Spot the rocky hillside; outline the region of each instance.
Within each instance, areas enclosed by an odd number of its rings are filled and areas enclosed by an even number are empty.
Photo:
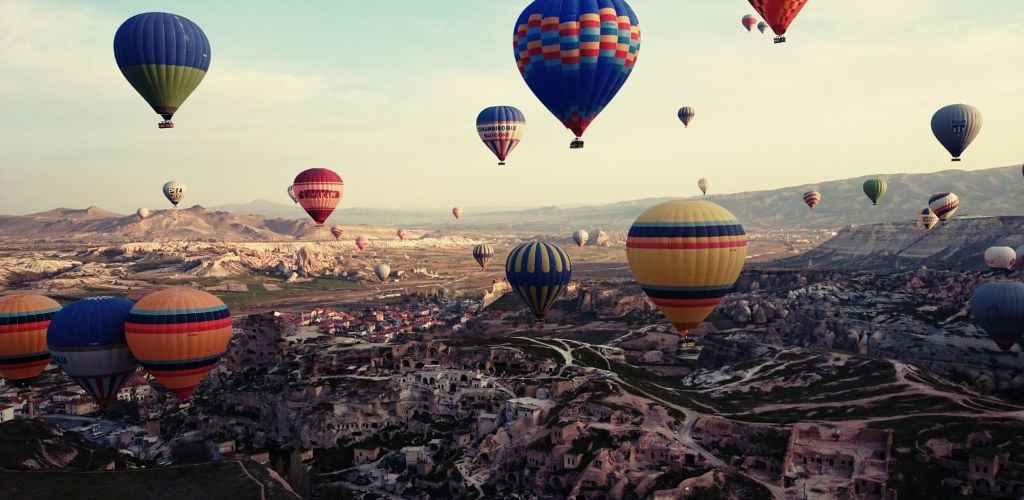
[[[773,262],[770,267],[792,268],[875,270],[926,266],[932,268],[955,269],[986,269],[982,256],[989,246],[1003,245],[1015,248],[1024,243],[1024,216],[967,218],[958,216],[946,224],[937,226],[931,232],[926,232],[910,223],[886,223],[845,227],[832,239],[804,254]]]

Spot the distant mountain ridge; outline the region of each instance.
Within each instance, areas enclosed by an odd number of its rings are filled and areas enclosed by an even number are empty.
[[[953,191],[962,198],[957,217],[1024,215],[1024,179],[1018,166],[973,171],[949,170],[933,173],[868,176],[762,191],[704,197],[731,210],[748,229],[777,229],[781,228],[832,229],[855,224],[912,222],[925,206],[931,193]],[[225,205],[208,209],[198,206],[186,209],[155,210],[148,220],[140,222],[135,215],[118,215],[95,206],[80,210],[63,208],[22,216],[0,216],[0,240],[73,240],[126,241],[184,239],[259,241],[318,237],[313,224],[298,205],[257,200],[246,204]],[[326,224],[339,224],[349,232],[356,224],[375,227],[382,231],[402,227],[416,230],[530,236],[541,234],[565,234],[579,228],[600,228],[616,239],[626,232],[637,216],[650,206],[673,198],[659,197],[607,204],[566,207],[550,206],[529,209],[484,211],[466,210],[459,222],[446,210],[397,210],[339,207]],[[888,182],[887,194],[873,207],[862,191],[863,181],[880,176]],[[813,189],[822,192],[822,200],[814,211],[808,209],[801,198],[804,192]]]

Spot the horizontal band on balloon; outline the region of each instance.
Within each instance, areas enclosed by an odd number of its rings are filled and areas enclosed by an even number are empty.
[[[715,298],[697,299],[678,299],[658,298],[650,297],[651,302],[660,307],[692,308],[699,307],[713,307],[718,305],[723,299],[723,295]]]
[[[22,365],[28,366],[36,364],[41,362],[45,364],[49,363],[51,356],[49,352],[35,352],[33,353],[27,353],[11,354],[0,356],[0,366],[11,367],[18,367]]]
[[[731,284],[727,286],[713,287],[708,287],[704,289],[686,290],[658,290],[641,284],[641,287],[652,300],[658,299],[675,300],[700,300],[705,299],[720,298],[732,292],[733,286]]]
[[[45,339],[47,328],[50,322],[48,321],[25,324],[13,324],[0,326],[0,336],[18,336],[18,335],[30,337],[38,335]],[[7,342],[11,342],[9,339]]]
[[[637,221],[631,227],[627,236],[646,237],[670,237],[674,238],[685,237],[741,236],[746,234],[742,226],[735,222],[708,221],[692,222],[657,222]]]
[[[199,320],[212,320],[230,317],[230,311],[224,304],[204,308],[188,309],[147,310],[137,308],[133,309],[126,320],[126,323],[136,323],[147,324],[159,322],[168,323],[175,323]]]
[[[129,348],[127,344],[99,344],[101,345],[78,346],[59,346],[49,345],[50,352],[54,355],[67,352],[90,352],[107,351],[127,349]]]
[[[169,334],[212,333],[224,330],[230,332],[231,326],[231,318],[225,318],[210,321],[192,322],[187,322],[171,324],[150,324],[126,323],[126,335]]]
[[[218,313],[222,311],[227,312],[227,308],[218,298],[211,296],[207,297],[196,297],[196,299],[204,299],[209,305],[201,307],[193,307],[182,309],[145,309],[137,306],[131,310],[129,317],[127,321],[132,322],[132,317],[137,316],[163,316],[193,314]]]
[[[694,241],[690,242],[684,241],[666,241],[648,240],[637,238],[629,238],[626,245],[628,249],[640,249],[663,250],[667,249],[676,250],[700,250],[730,248],[743,248],[748,246],[746,239],[733,241]]]
[[[156,372],[193,372],[196,370],[216,364],[219,359],[223,356],[223,351],[214,355],[196,359],[163,361],[164,360],[139,360],[140,364],[148,370]]]
[[[60,308],[56,308],[39,311],[7,313],[0,313],[0,325],[7,325],[33,323],[45,321],[49,321]]]
[[[172,112],[177,110],[205,77],[207,71],[186,66],[179,66],[156,64],[124,66],[120,68],[124,76],[147,102],[159,113]]]

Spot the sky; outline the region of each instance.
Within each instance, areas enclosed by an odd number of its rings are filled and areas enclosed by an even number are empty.
[[[811,0],[791,26],[786,44],[773,45],[770,36],[745,32],[739,18],[754,11],[745,0],[630,0],[643,32],[638,61],[630,79],[586,133],[584,150],[567,149],[572,136],[534,97],[518,73],[512,51],[512,30],[527,0],[248,1],[156,1],[0,0],[0,214],[22,214],[62,207],[99,206],[125,214],[139,207],[166,208],[159,187],[172,178],[189,186],[184,206],[250,202],[258,198],[288,203],[285,190],[299,171],[312,167],[332,168],[347,184],[341,207],[403,208],[466,207],[528,207],[612,202],[652,197],[696,195],[696,179],[710,176],[716,194],[760,190],[873,174],[992,168],[1023,162],[1021,119],[1024,109],[1024,2],[1017,0]],[[113,59],[112,38],[121,21],[144,11],[168,11],[188,17],[204,29],[212,46],[211,67],[204,81],[174,116],[174,130],[158,130],[159,119],[123,78]],[[930,134],[930,117],[940,106],[960,102],[974,105],[985,115],[984,129],[957,166]],[[484,106],[515,105],[529,121],[523,141],[502,168],[475,134],[475,116]],[[687,104],[698,114],[687,130],[678,122],[675,110]]]

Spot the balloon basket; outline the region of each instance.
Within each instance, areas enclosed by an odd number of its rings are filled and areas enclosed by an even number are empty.
[[[169,120],[166,120],[159,123],[158,124],[158,128],[163,129],[175,128],[173,122]]]
[[[504,161],[499,161],[498,164],[500,166],[505,166],[506,164],[506,162]]]
[[[775,44],[784,43],[786,42],[786,40],[785,36],[778,36],[774,38],[774,42]]]
[[[958,157],[951,159],[951,162],[959,162],[962,160]]]
[[[584,142],[583,140],[579,138],[575,138],[570,144],[570,149],[582,149],[584,146]]]

